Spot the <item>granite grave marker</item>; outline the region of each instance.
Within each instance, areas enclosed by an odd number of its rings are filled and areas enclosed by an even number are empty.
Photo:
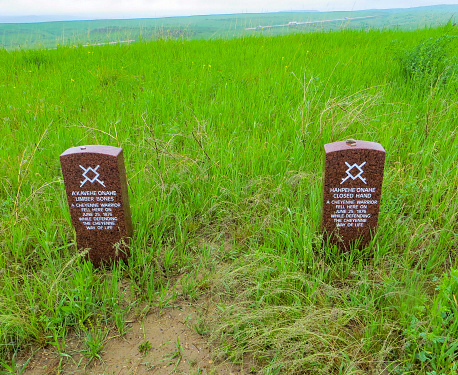
[[[78,249],[90,249],[86,257],[97,267],[102,263],[110,263],[120,260],[127,261],[129,255],[128,238],[132,236],[132,226],[124,161],[122,148],[99,145],[88,145],[68,149],[60,155],[60,159],[64,181],[72,222],[75,229]]]
[[[352,245],[361,248],[367,245],[377,228],[384,169],[385,155],[385,149],[378,143],[351,139],[346,141],[336,142],[324,145],[325,151],[325,168],[323,198],[323,210],[322,223],[325,239],[336,244],[341,250],[348,251]]]

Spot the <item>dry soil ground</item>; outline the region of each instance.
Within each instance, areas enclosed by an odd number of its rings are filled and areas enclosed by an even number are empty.
[[[24,355],[18,362],[18,373],[22,370],[27,360],[29,360],[24,370],[23,375],[88,374],[95,375],[188,374],[219,374],[223,375],[238,374],[248,374],[253,368],[248,360],[242,365],[220,360],[216,361],[211,349],[207,344],[206,337],[201,335],[199,327],[203,317],[210,311],[211,300],[203,297],[196,301],[190,302],[178,297],[174,304],[160,310],[158,308],[138,310],[127,319],[127,332],[121,338],[116,328],[111,329],[107,334],[99,359],[90,360],[84,353],[88,351],[84,343],[87,338],[77,332],[68,335],[65,345],[65,356],[60,355],[53,344]],[[129,290],[124,286],[124,294]]]

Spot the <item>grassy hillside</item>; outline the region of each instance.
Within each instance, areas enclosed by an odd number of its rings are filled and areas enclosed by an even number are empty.
[[[124,335],[128,313],[140,319],[151,309],[165,309],[177,299],[210,298],[210,310],[196,329],[213,345],[214,361],[241,361],[247,352],[256,361],[253,371],[266,374],[455,374],[458,342],[457,303],[458,282],[457,265],[458,158],[457,125],[458,102],[457,61],[458,43],[456,27],[451,26],[417,31],[351,31],[298,34],[274,37],[247,37],[230,40],[164,40],[112,46],[0,51],[0,291],[0,362],[6,371],[23,351],[45,346],[60,354],[62,367],[69,358],[65,339],[76,332],[87,347],[87,359],[95,358],[101,348],[92,346],[94,337],[103,337],[106,328]],[[97,270],[82,260],[71,225],[58,157],[68,147],[86,144],[106,144],[124,148],[135,232],[131,245],[132,259],[109,270]],[[387,153],[378,235],[367,248],[342,254],[322,242],[320,222],[324,143],[351,138],[380,142]],[[121,285],[128,285],[129,293],[121,293]],[[179,277],[180,289],[172,289]]]
[[[375,10],[339,12],[284,12],[274,13],[217,15],[147,19],[78,21],[7,24],[0,24],[0,46],[6,49],[29,48],[53,48],[60,45],[79,45],[114,42],[113,41],[165,39],[211,39],[241,37],[261,34],[265,36],[282,35],[287,33],[326,31],[346,29],[379,29],[390,28],[413,29],[438,26],[446,23],[450,20],[454,21],[458,12],[458,5],[444,5],[403,9]],[[286,25],[284,27],[267,28],[254,30],[245,29],[260,26]],[[305,25],[287,25],[291,22],[312,22]]]

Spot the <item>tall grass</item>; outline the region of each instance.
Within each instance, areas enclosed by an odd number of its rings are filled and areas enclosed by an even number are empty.
[[[457,83],[453,70],[446,80],[412,79],[406,61],[422,60],[423,45],[444,37],[451,42],[443,52],[450,61],[456,56],[455,28],[449,26],[412,32],[386,31],[323,33],[208,41],[160,41],[111,46],[6,52],[0,51],[1,188],[0,193],[0,352],[6,365],[13,354],[32,345],[54,345],[59,352],[65,351],[65,338],[70,330],[88,332],[102,322],[123,332],[123,316],[145,301],[149,308],[166,306],[174,280],[181,275],[193,289],[205,292],[210,284],[217,309],[207,318],[218,359],[243,360],[243,353],[252,353],[263,373],[379,374],[384,373],[441,374],[456,372],[455,281],[457,238]],[[107,144],[124,148],[135,232],[129,264],[97,270],[82,260],[70,222],[58,157],[66,148],[83,144]],[[323,144],[351,137],[379,142],[388,150],[378,234],[366,249],[343,255],[322,243],[320,229]],[[189,275],[202,275],[212,270],[215,282]],[[195,296],[188,286],[183,297]]]

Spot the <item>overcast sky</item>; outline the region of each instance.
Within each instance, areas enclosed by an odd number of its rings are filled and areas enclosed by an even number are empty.
[[[419,6],[445,4],[457,4],[458,0],[0,0],[0,16],[60,15],[75,16],[128,18],[133,17],[157,17],[179,15],[215,14],[287,11],[292,10],[316,10],[323,11],[398,8],[405,8]]]

